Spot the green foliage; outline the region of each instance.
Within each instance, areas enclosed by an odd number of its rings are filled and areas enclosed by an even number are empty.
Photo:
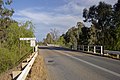
[[[6,3],[4,0],[0,0],[0,34],[1,32],[0,37],[0,43],[3,43],[6,41],[7,37],[7,31],[5,30],[9,27],[8,26],[14,21],[9,18],[13,15],[14,11],[13,9],[9,9],[10,7],[10,4],[13,2],[10,0],[6,0]],[[8,6],[9,8],[7,8]],[[1,44],[0,45],[1,47]]]
[[[52,44],[53,43],[53,39],[51,34],[49,32],[46,37],[46,43],[48,44]]]
[[[89,34],[90,36],[89,40],[88,40],[90,45],[96,44],[97,42],[97,31],[96,33],[97,30],[93,24],[90,28]]]
[[[73,27],[69,29],[64,36],[66,42],[65,43],[67,46],[68,47],[74,46],[72,47],[76,48],[77,46],[77,28],[75,27]]]
[[[34,35],[32,27],[30,23],[26,22],[27,23],[20,25],[22,26],[18,26],[18,23],[14,22],[15,23],[11,23],[11,25],[6,29],[7,33],[7,39],[4,44],[2,42],[2,45],[0,49],[0,58],[1,56],[0,61],[0,67],[1,65],[0,70],[0,72],[2,72],[12,67],[25,55],[32,49],[30,46],[30,44],[25,41],[20,41],[19,38],[22,37],[34,37]]]
[[[7,8],[7,7],[11,5],[12,1],[13,0],[6,0],[6,3],[4,0],[0,0],[0,16],[2,19],[9,18],[13,15],[14,11],[11,7],[11,9]]]
[[[104,2],[99,2],[99,4],[97,5],[93,5],[87,9],[86,7],[83,11],[83,14],[84,22],[89,22],[91,23],[91,27],[90,25],[89,28],[85,26],[82,22],[78,22],[76,27],[73,27],[69,29],[68,30],[66,33],[61,36],[60,36],[58,40],[56,40],[56,38],[57,31],[56,30],[52,30],[52,31],[51,35],[52,33],[53,44],[56,41],[57,41],[57,44],[64,45],[70,48],[70,47],[76,49],[78,45],[103,45],[104,47],[104,49],[115,50],[120,50],[120,0],[118,0],[118,2],[112,6],[111,4],[108,4]],[[50,36],[49,38],[47,34],[47,39],[45,39],[46,43],[51,43],[49,42],[50,40]]]
[[[113,14],[113,22],[115,26],[115,27],[119,27],[120,23],[120,0],[118,0],[118,2],[114,5],[113,9],[114,7]]]
[[[120,26],[115,30],[117,31],[116,35],[117,39],[116,40],[116,44],[113,46],[115,46],[115,50],[120,50]]]
[[[6,0],[6,3],[4,0],[0,0],[0,73],[2,73],[2,72],[7,70],[7,69],[11,68],[17,64],[15,63],[18,63],[23,57],[24,56],[27,54],[28,54],[29,51],[29,54],[32,48],[31,49],[30,44],[24,41],[19,41],[19,38],[22,37],[34,37],[34,33],[32,32],[34,32],[33,28],[34,30],[32,23],[30,21],[26,21],[28,22],[22,24],[19,26],[18,22],[17,22],[13,20],[12,21],[10,17],[13,15],[14,11],[12,8],[10,10],[10,5],[12,2],[12,0]]]
[[[58,44],[58,42],[57,42],[59,38],[59,30],[55,29],[51,29],[51,32],[47,34],[45,39],[44,40],[44,44]]]
[[[85,26],[82,22],[78,22],[76,27],[74,27],[70,28],[64,35],[61,36],[63,37],[65,41],[64,42],[65,46],[69,47],[69,48],[71,47],[75,49],[76,49],[77,45],[102,45],[106,48],[104,49],[115,50],[120,50],[120,0],[118,0],[118,2],[114,5],[113,6],[104,2],[99,2],[99,4],[98,5],[94,5],[89,8],[90,9],[85,8],[83,11],[84,22],[90,22],[92,24],[89,28]],[[61,39],[60,41],[62,41]]]
[[[99,3],[96,7],[96,5],[91,6],[89,9],[90,10],[84,9],[83,12],[83,16],[85,19],[85,21],[88,21],[92,23],[95,27],[96,28],[99,35],[98,39],[99,37],[99,43],[97,44],[105,45],[106,41],[105,40],[106,36],[105,38],[106,34],[105,34],[107,30],[108,29],[112,26],[111,22],[112,24],[111,20],[112,22],[112,16],[111,18],[112,14],[112,6],[109,4],[104,3],[106,2],[99,2]]]
[[[91,22],[92,26],[91,28],[90,26],[90,38],[87,39],[91,42],[88,44],[103,45],[105,46],[105,49],[116,50],[120,50],[119,45],[119,40],[118,35],[119,31],[117,30],[119,30],[120,20],[120,0],[118,0],[118,2],[112,7],[113,6],[104,2],[99,2],[99,4],[98,5],[94,5],[92,6],[88,9],[85,8],[83,11],[83,17],[86,19],[83,21],[87,22]],[[93,27],[94,25],[94,29],[93,31]],[[85,35],[84,33],[83,35]]]
[[[60,36],[57,42],[57,44],[64,47],[65,45],[65,40],[63,36]]]
[[[14,66],[15,61],[13,59],[11,53],[12,55],[12,52],[8,52],[10,51],[6,48],[0,48],[0,73],[3,71],[7,70],[10,66],[11,68],[13,64]]]

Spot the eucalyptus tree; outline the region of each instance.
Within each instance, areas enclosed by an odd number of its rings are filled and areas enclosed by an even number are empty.
[[[7,33],[6,28],[8,28],[12,21],[12,20],[9,18],[13,15],[14,11],[12,8],[10,9],[7,7],[11,5],[12,1],[13,0],[8,0],[5,2],[4,0],[0,0],[0,43],[3,43],[7,38]]]
[[[78,28],[77,33],[77,39],[78,45],[81,45],[82,43],[82,28],[86,26],[81,22],[77,22],[76,28],[77,27]]]
[[[90,31],[89,32],[90,38],[88,40],[90,45],[98,44],[97,43],[97,30],[93,24],[92,24],[90,28],[89,29]]]
[[[46,37],[46,43],[48,44],[52,44],[53,42],[53,38],[51,34],[49,32]]]
[[[74,46],[72,47],[77,48],[77,44],[79,44],[77,42],[78,30],[76,27],[73,27],[69,29],[68,30],[64,36],[65,41],[67,46],[69,47]]]
[[[113,10],[114,8],[114,16],[113,14],[114,25],[117,27],[119,27],[120,23],[120,0],[118,0],[118,2],[114,5]]]
[[[63,47],[65,47],[65,40],[63,35],[61,36],[60,36],[57,42],[57,44]]]
[[[50,33],[52,37],[54,44],[56,44],[58,39],[59,39],[60,35],[59,34],[59,29],[58,31],[55,27],[53,30],[52,28]]]
[[[112,9],[112,5],[108,4],[107,4],[104,2],[99,2],[99,4],[97,6],[95,5],[92,6],[88,9],[85,8],[83,11],[83,17],[86,19],[83,21],[88,22],[90,22],[94,25],[97,30],[97,33],[95,34],[99,34],[96,36],[100,36],[98,38],[98,43],[96,44],[106,45],[107,44],[106,37],[107,30],[109,30],[111,26],[112,20],[112,13],[113,13]]]
[[[114,43],[115,49],[116,50],[120,50],[120,0],[118,0],[116,4],[114,5],[113,9],[114,9],[113,13],[114,13],[113,17],[113,21],[115,28],[115,30],[116,34],[115,32],[116,37],[115,44]]]

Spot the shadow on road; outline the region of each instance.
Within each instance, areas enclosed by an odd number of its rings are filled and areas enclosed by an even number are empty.
[[[66,48],[58,47],[54,47],[50,46],[52,47],[44,46],[40,46],[37,48],[42,49],[47,49],[52,50],[56,50],[69,51],[73,51],[73,50]]]
[[[45,49],[43,50],[47,49],[50,50],[54,50],[67,51],[76,52],[80,52],[80,54],[86,54],[84,53],[93,55],[98,56],[106,57],[118,60],[120,60],[120,59],[115,58],[108,56],[99,54],[95,54],[91,52],[89,52],[85,51],[87,52],[83,51],[85,52],[78,50],[74,50],[67,48],[60,47],[56,47],[50,46],[51,47],[45,46],[40,46],[37,48],[41,49]]]

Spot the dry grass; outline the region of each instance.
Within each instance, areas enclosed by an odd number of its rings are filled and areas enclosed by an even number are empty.
[[[29,75],[28,76],[26,80],[48,80],[47,77],[47,72],[44,60],[42,56],[38,55],[34,63]]]
[[[12,80],[12,71],[22,70],[21,69],[21,62],[19,65],[13,68],[6,71],[1,74],[0,75],[0,80]]]

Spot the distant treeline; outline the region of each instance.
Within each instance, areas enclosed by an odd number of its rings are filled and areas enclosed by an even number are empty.
[[[94,5],[87,9],[86,7],[83,11],[83,16],[84,20],[82,21],[86,22],[91,23],[91,26],[87,26],[85,25],[81,22],[77,22],[77,25],[69,29],[66,33],[61,35],[59,38],[55,39],[53,39],[53,34],[49,33],[47,35],[46,39],[44,39],[44,43],[51,43],[60,44],[61,46],[74,47],[72,48],[76,49],[78,45],[102,45],[106,48],[104,49],[115,50],[120,50],[120,0],[118,0],[114,5],[108,4],[104,2],[99,2],[99,4],[98,5]],[[56,34],[54,31],[54,35]]]
[[[33,30],[33,26],[31,22],[30,21],[24,22],[26,23],[21,23],[21,24],[16,21],[11,19],[12,14],[13,16],[14,11],[13,9],[9,9],[6,7],[10,6],[9,7],[10,8],[11,2],[12,4],[12,0],[6,0],[6,3],[4,0],[0,0],[0,73],[2,73],[2,72],[7,70],[13,67],[18,64],[21,59],[23,59],[23,57],[29,53],[30,53],[31,49],[30,45],[28,45],[30,44],[24,41],[20,41],[19,38],[22,37],[34,37]]]

